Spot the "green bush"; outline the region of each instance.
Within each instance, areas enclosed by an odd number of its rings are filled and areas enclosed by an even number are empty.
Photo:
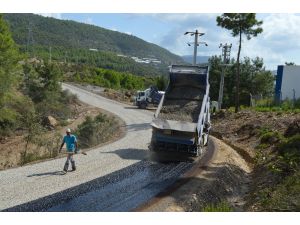
[[[109,69],[98,68],[92,67],[85,67],[80,69],[74,76],[70,77],[64,77],[69,81],[81,83],[85,83],[100,86],[117,90],[123,89],[130,90],[134,90],[143,89],[149,84],[147,83],[154,84],[155,82],[153,79],[137,76],[127,72],[120,72]]]
[[[89,116],[87,116],[84,122],[78,126],[77,131],[76,129],[75,134],[78,138],[78,141],[80,148],[87,148],[92,147],[101,143],[103,143],[109,140],[111,136],[115,133],[116,130],[118,130],[119,126],[118,122],[116,121],[114,117],[105,115],[101,113],[98,115],[93,119]]]
[[[277,131],[270,131],[263,133],[261,136],[260,142],[266,144],[273,144],[278,143],[283,141],[284,139],[283,135],[281,134]]]
[[[204,207],[202,211],[205,212],[232,212],[233,210],[231,206],[230,206],[228,202],[223,200],[223,201],[220,202],[216,204],[210,204],[205,207]]]
[[[279,154],[276,161],[274,163],[272,168],[276,169],[280,172],[288,173],[295,172],[299,169],[300,161],[300,134],[299,134],[287,139],[283,142],[284,143],[279,144],[278,148]]]

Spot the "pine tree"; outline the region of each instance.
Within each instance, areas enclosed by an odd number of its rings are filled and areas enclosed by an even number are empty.
[[[4,130],[8,129],[15,123],[16,117],[16,112],[10,108],[11,103],[11,97],[9,97],[13,87],[17,80],[19,55],[18,50],[11,36],[8,26],[4,20],[2,15],[0,15],[0,135],[4,133]]]
[[[237,67],[236,82],[235,105],[235,112],[238,112],[239,108],[240,88],[239,89],[240,83],[240,57],[242,38],[242,34],[246,35],[246,36],[249,41],[252,37],[256,37],[259,33],[262,33],[263,29],[259,26],[261,26],[263,22],[256,19],[256,14],[254,13],[225,13],[220,16],[217,17],[217,25],[222,27],[223,28],[230,30],[233,37],[239,36],[239,45],[237,59]]]

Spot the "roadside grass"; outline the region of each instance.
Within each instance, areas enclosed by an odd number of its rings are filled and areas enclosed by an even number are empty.
[[[47,134],[37,134],[30,140],[30,144],[33,145],[30,149],[29,151],[26,146],[24,151],[20,153],[20,160],[19,165],[24,165],[28,163],[40,160],[48,159],[57,157],[58,156],[58,152],[59,146],[61,142],[61,135],[57,132],[53,132],[55,133]]]
[[[276,104],[275,103],[272,99],[263,99],[259,101],[258,101],[255,107],[253,107],[254,110],[260,112],[269,112],[288,113],[300,113],[300,99],[294,100],[296,101],[288,100],[289,99],[282,101],[280,105]]]
[[[24,165],[28,163],[40,160],[42,160],[46,159],[51,158],[49,153],[45,154],[41,156],[35,153],[28,153],[24,154],[24,153],[25,152],[21,153],[21,158],[20,165]]]
[[[251,110],[259,112],[277,112],[279,115],[283,113],[300,113],[300,98],[294,101],[290,100],[285,100],[280,103],[282,104],[275,104],[274,100],[270,99],[263,99],[256,102],[256,106],[253,107],[242,105],[240,107],[241,110]],[[230,107],[229,106],[228,111],[233,113],[235,110],[235,108],[234,107]]]
[[[285,177],[280,183],[272,187],[266,187],[258,191],[258,199],[259,199],[258,203],[262,211],[300,211],[300,171],[297,171],[296,173],[290,176]]]
[[[203,212],[232,212],[233,210],[229,203],[226,201],[224,200],[216,204],[209,204],[202,209]]]
[[[261,144],[257,146],[256,158],[255,159],[256,165],[265,168],[269,173],[268,177],[264,184],[257,191],[257,203],[260,209],[258,210],[267,211],[300,211],[300,134],[297,134],[290,137],[285,137],[277,131],[263,131],[261,137]],[[269,140],[274,137],[278,139],[275,144],[271,149],[271,151],[266,151],[266,149],[270,148],[270,144]]]
[[[276,107],[266,107],[256,106],[258,107],[251,108],[249,109],[253,109],[258,112],[276,112],[281,114],[282,113],[300,113],[300,109],[298,108],[285,108],[274,106]]]

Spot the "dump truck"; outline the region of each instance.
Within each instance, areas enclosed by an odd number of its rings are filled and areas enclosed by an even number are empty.
[[[209,66],[197,66],[173,65],[170,67],[169,78],[169,83],[165,92],[155,113],[153,120],[151,124],[152,128],[152,134],[151,143],[149,147],[151,151],[160,152],[179,152],[185,155],[194,156],[198,156],[202,154],[203,148],[207,143],[210,129],[210,121],[209,72]]]
[[[157,87],[153,86],[150,86],[149,88],[143,91],[138,91],[136,97],[135,95],[135,100],[134,104],[139,107],[137,108],[145,109],[149,106],[148,105],[158,106],[162,97],[164,93],[163,91],[159,91]]]

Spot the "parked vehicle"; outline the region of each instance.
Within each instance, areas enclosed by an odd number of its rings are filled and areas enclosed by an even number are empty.
[[[159,104],[161,99],[165,92],[161,91],[160,91],[156,88],[158,87],[152,86],[147,89],[143,91],[138,91],[136,96],[135,97],[135,105],[142,109],[146,109],[150,104],[156,106]]]

